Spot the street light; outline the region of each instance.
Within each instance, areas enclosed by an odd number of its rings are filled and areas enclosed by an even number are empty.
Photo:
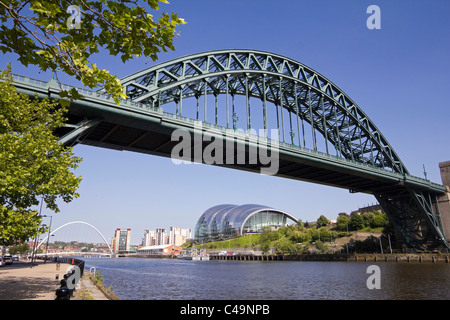
[[[44,265],[46,263],[48,254],[48,247],[50,236],[50,232],[52,221],[52,216],[48,216],[44,215],[41,217],[50,217],[50,223],[48,233],[46,245],[46,252],[44,261]]]
[[[30,268],[32,268],[34,260],[35,260],[36,253],[37,247],[36,249],[37,244],[38,234],[36,234],[34,242],[34,249],[32,253],[31,258]],[[44,197],[43,195],[40,202],[39,217],[42,217],[41,213],[42,211],[42,206],[44,201]]]

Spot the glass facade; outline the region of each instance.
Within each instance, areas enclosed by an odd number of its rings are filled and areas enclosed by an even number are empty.
[[[120,231],[119,246],[119,251],[126,251],[127,249],[127,231]]]
[[[252,204],[239,205],[225,204],[212,207],[207,210],[202,214],[197,223],[195,229],[195,238],[197,242],[207,242],[227,239],[240,236],[246,233],[256,233],[261,232],[263,227],[278,227],[285,226],[288,218],[297,223],[297,219],[283,211],[260,205]]]
[[[286,215],[277,212],[273,212],[268,210],[266,211],[262,211],[255,214],[250,217],[246,222],[243,228],[243,233],[248,233],[248,232],[252,233],[261,232],[263,227],[278,227],[286,225]]]

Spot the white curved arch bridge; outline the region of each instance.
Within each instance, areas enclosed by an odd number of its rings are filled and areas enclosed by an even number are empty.
[[[35,251],[41,245],[46,242],[48,238],[54,234],[57,231],[69,225],[76,224],[84,224],[90,227],[96,231],[102,238],[104,242],[107,246],[109,250],[110,254],[95,254],[98,255],[114,255],[114,254],[111,248],[106,239],[103,235],[97,228],[90,224],[86,222],[82,221],[74,221],[67,223],[57,228],[48,235],[37,245]],[[81,254],[86,255],[90,253],[86,252],[70,252],[69,255]],[[63,253],[58,253],[59,256]],[[46,254],[49,255],[53,255],[51,254]]]

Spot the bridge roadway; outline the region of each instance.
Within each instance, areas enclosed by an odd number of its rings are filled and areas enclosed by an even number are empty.
[[[81,89],[77,89],[84,97],[72,102],[69,111],[67,125],[56,132],[61,142],[67,145],[83,144],[100,147],[137,152],[166,157],[171,157],[173,149],[179,142],[171,139],[173,132],[178,129],[186,129],[193,142],[200,129],[202,134],[218,137],[224,140],[222,160],[212,164],[235,169],[259,173],[267,167],[267,163],[247,161],[249,152],[260,146],[262,141],[269,147],[278,149],[278,171],[274,174],[280,177],[316,183],[347,189],[351,192],[359,192],[373,194],[383,207],[393,224],[399,238],[403,238],[407,246],[419,248],[444,246],[448,248],[448,242],[444,234],[438,202],[438,197],[445,195],[446,190],[444,186],[409,174],[398,165],[399,161],[394,158],[395,165],[389,170],[371,165],[367,162],[358,161],[321,152],[270,139],[265,139],[237,130],[231,130],[221,126],[198,120],[198,96],[197,100],[197,120],[164,111],[161,106],[153,104],[143,104],[122,99],[118,105],[107,94]],[[57,83],[53,80],[46,82],[15,75],[13,84],[19,92],[40,98],[59,99],[60,90],[68,90],[73,87]],[[190,160],[194,162],[207,163],[204,158],[196,156],[196,150],[201,150],[202,154],[212,141],[207,139],[196,145],[192,145]],[[382,150],[391,162],[393,151],[389,147]],[[375,145],[380,142],[379,133],[375,131],[377,135],[369,145]],[[247,162],[241,163],[239,149],[246,156]],[[361,144],[354,152],[366,153]],[[228,142],[234,146],[233,153],[228,153]],[[363,127],[362,122],[358,122],[359,130]],[[330,131],[328,138],[334,133]],[[343,140],[342,143],[352,144]],[[324,123],[323,128],[328,129]]]
[[[247,135],[239,131],[227,131],[227,136],[223,136],[227,128],[165,112],[162,109],[122,100],[118,106],[113,99],[104,94],[83,89],[77,89],[85,97],[71,103],[68,126],[57,133],[66,144],[80,143],[100,147],[137,152],[166,157],[171,157],[172,149],[179,141],[171,141],[172,132],[177,129],[184,128],[192,134],[192,141],[195,128],[201,126],[203,131],[222,136],[224,140],[234,138],[236,144],[245,144],[247,153],[250,144],[257,144],[260,138]],[[403,192],[406,186],[439,194],[445,194],[445,186],[421,178],[373,167],[369,165],[277,141],[273,145],[279,147],[279,169],[276,176],[322,184],[347,189],[353,192],[375,194],[389,192]],[[39,98],[59,99],[59,91],[72,87],[65,85],[60,87],[55,83],[41,81],[21,76],[15,76],[14,81],[17,91],[33,96],[37,94]],[[237,169],[260,173],[264,164],[237,164],[238,153],[234,153],[235,161],[226,165],[226,152],[224,143],[224,164],[218,165]],[[203,141],[202,151],[211,142]],[[192,152],[192,161],[197,160]]]

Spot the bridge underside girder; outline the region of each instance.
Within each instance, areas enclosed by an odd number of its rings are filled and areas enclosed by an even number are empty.
[[[351,167],[347,167],[341,163],[331,164],[324,163],[318,154],[318,159],[312,158],[310,151],[300,159],[299,153],[285,152],[281,146],[279,153],[279,165],[276,176],[292,179],[312,182],[347,189],[353,192],[373,193],[400,192],[404,190],[404,185],[398,180],[378,178],[373,176],[368,181],[370,174],[366,174],[362,169],[359,173]],[[174,129],[169,127],[165,128],[158,125],[144,129],[129,127],[121,124],[104,121],[91,121],[96,124],[94,128],[89,128],[71,141],[72,144],[76,143],[118,150],[124,150],[161,156],[170,157],[173,149],[180,141],[171,141],[171,135]],[[246,143],[245,152],[248,156],[249,150],[248,140],[236,134],[235,139],[235,146],[230,158],[224,145],[222,161],[216,161],[215,165],[260,173],[265,164],[259,163],[249,163],[248,158],[246,163],[239,163],[239,155],[234,150],[240,150],[237,144]],[[197,162],[194,146],[192,143],[190,162]],[[209,141],[202,141],[202,156],[206,147],[212,143]],[[58,134],[64,136],[63,130]],[[191,137],[194,142],[193,131]]]

